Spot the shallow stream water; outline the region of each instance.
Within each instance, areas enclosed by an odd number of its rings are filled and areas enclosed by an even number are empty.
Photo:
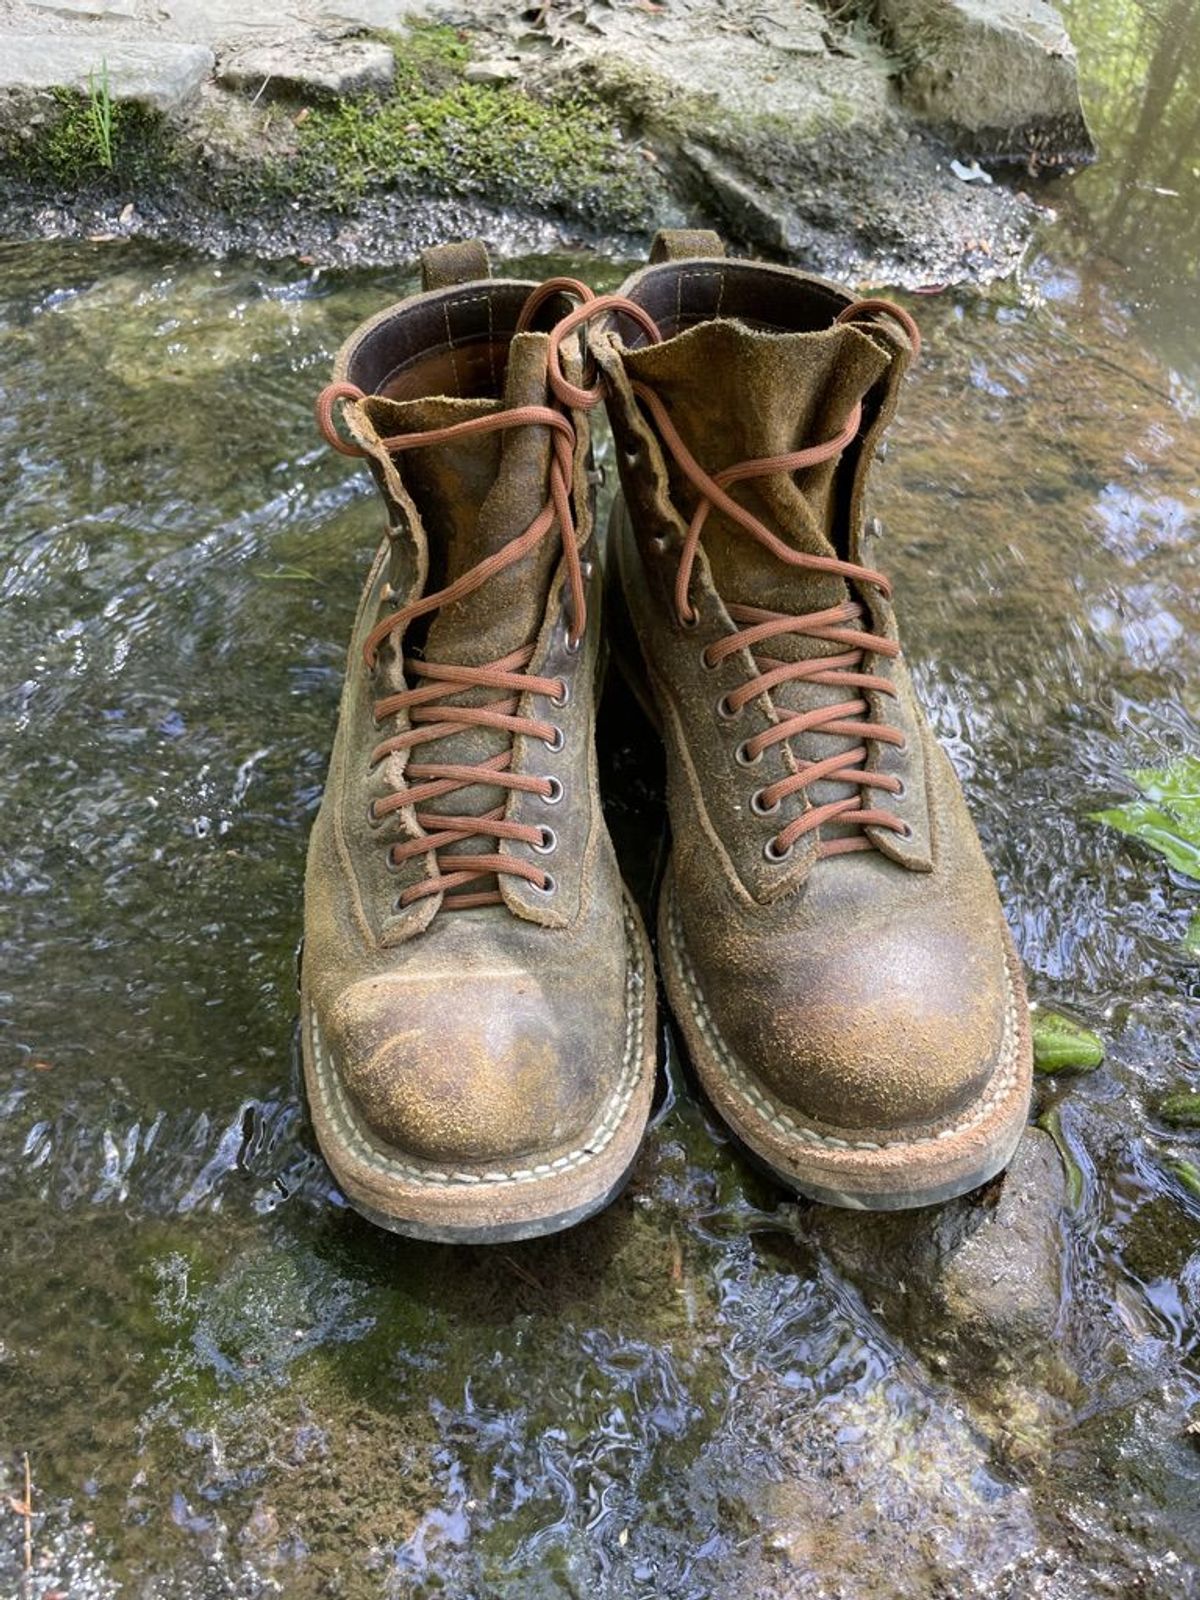
[[[733,1597],[1182,1594],[1200,1592],[1200,1206],[1169,1165],[1200,1145],[1156,1119],[1165,1090],[1200,1086],[1199,974],[1181,948],[1197,889],[1087,814],[1132,792],[1126,773],[1200,748],[1200,320],[1179,286],[1196,261],[1195,214],[1155,176],[1174,151],[1134,150],[1145,64],[1112,21],[1134,7],[1071,6],[1108,151],[1100,166],[1051,194],[1058,211],[1019,281],[994,294],[912,297],[927,343],[875,486],[906,646],[935,725],[961,774],[1037,997],[1098,1030],[1108,1058],[1094,1075],[1039,1087],[1038,1114],[1056,1105],[1077,1185],[1062,1225],[1064,1382],[938,1363],[834,1269],[810,1213],[746,1170],[691,1092],[668,1038],[669,1078],[631,1189],[606,1215],[563,1238],[493,1250],[425,1246],[385,1236],[349,1212],[317,1156],[301,1098],[294,1032],[303,850],[322,784],[351,615],[381,520],[364,478],[315,441],[309,406],[338,343],[360,319],[414,286],[395,272],[348,278],[172,258],[123,244],[0,246],[0,490],[3,496],[0,1015],[0,1486],[19,1496],[27,1451],[34,1485],[32,1594],[172,1596]],[[619,684],[604,708],[609,809],[631,879],[648,894],[662,827],[657,753]],[[0,1500],[0,1593],[20,1592],[23,1527]],[[621,264],[539,259],[518,269],[620,281]]]

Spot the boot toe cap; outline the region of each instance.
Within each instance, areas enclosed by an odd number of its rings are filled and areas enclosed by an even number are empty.
[[[730,1006],[719,1030],[741,1067],[788,1110],[831,1128],[886,1131],[948,1123],[978,1100],[996,1070],[1005,1037],[1011,1032],[1011,996],[1000,939],[979,943],[951,969],[936,946],[913,938],[876,941],[871,948],[801,961],[787,972],[747,985],[741,1002]]]
[[[336,1071],[358,1117],[377,1141],[423,1161],[459,1163],[514,1161],[560,1146],[592,1125],[604,1084],[594,1038],[589,1038],[582,1007],[572,1006],[527,974],[482,985],[466,981],[430,984],[363,981],[345,991],[328,1013],[328,1035]]]

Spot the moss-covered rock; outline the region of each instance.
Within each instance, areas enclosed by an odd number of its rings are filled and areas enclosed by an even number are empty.
[[[395,189],[478,196],[539,211],[583,212],[604,217],[609,226],[636,226],[648,222],[645,169],[624,146],[611,116],[596,100],[564,86],[542,98],[511,82],[471,82],[465,74],[473,52],[464,35],[446,26],[422,25],[394,41],[396,72],[392,95],[342,99],[329,108],[316,109],[298,124],[295,155],[274,165],[273,180],[288,193],[347,210],[368,192]]]
[[[35,121],[12,122],[0,135],[0,160],[30,181],[47,183],[65,189],[117,189],[165,180],[176,172],[181,158],[176,132],[163,113],[137,100],[111,100],[98,85],[86,93],[64,88],[54,90],[46,97],[45,106]]]

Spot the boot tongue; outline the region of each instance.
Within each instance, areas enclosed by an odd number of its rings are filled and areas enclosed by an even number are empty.
[[[764,333],[729,319],[703,323],[661,344],[625,353],[628,376],[649,386],[660,397],[693,457],[711,476],[743,461],[797,451],[836,437],[856,405],[879,380],[891,362],[887,351],[860,329],[847,325],[806,333]],[[844,581],[837,575],[810,572],[788,566],[714,509],[706,521],[702,540],[717,591],[725,601],[796,614],[838,605],[848,596]],[[727,492],[785,542],[810,555],[846,556],[834,543],[841,491],[837,459],[789,475],[782,473],[731,485]],[[673,503],[689,518],[697,503],[698,493],[664,450],[670,466]]]
[[[430,567],[428,590],[442,589],[525,532],[547,501],[552,444],[548,428],[517,427],[411,450],[397,457],[399,471],[419,511],[428,539]],[[434,613],[425,638],[424,655],[431,661],[478,667],[533,642],[542,621],[549,579],[560,554],[558,540],[551,533],[527,554],[455,604]],[[373,426],[383,435],[421,432],[512,408],[547,404],[547,336],[524,332],[511,341],[502,399],[467,399],[439,396],[403,401],[374,398],[369,403]]]

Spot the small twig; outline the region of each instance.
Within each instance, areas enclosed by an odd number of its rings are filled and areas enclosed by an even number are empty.
[[[26,1451],[23,1458],[24,1468],[24,1499],[19,1501],[15,1496],[8,1497],[12,1511],[23,1519],[24,1530],[23,1551],[23,1572],[21,1586],[22,1600],[30,1600],[32,1593],[33,1547],[32,1536],[32,1494],[31,1471],[29,1455]]]
[[[32,1537],[32,1492],[30,1458],[28,1452],[24,1452],[25,1497],[24,1514],[24,1543],[23,1552],[24,1574],[27,1581],[31,1579],[33,1554]]]
[[[544,1286],[536,1276],[510,1255],[506,1254],[502,1258],[521,1279],[542,1294],[546,1292]]]

